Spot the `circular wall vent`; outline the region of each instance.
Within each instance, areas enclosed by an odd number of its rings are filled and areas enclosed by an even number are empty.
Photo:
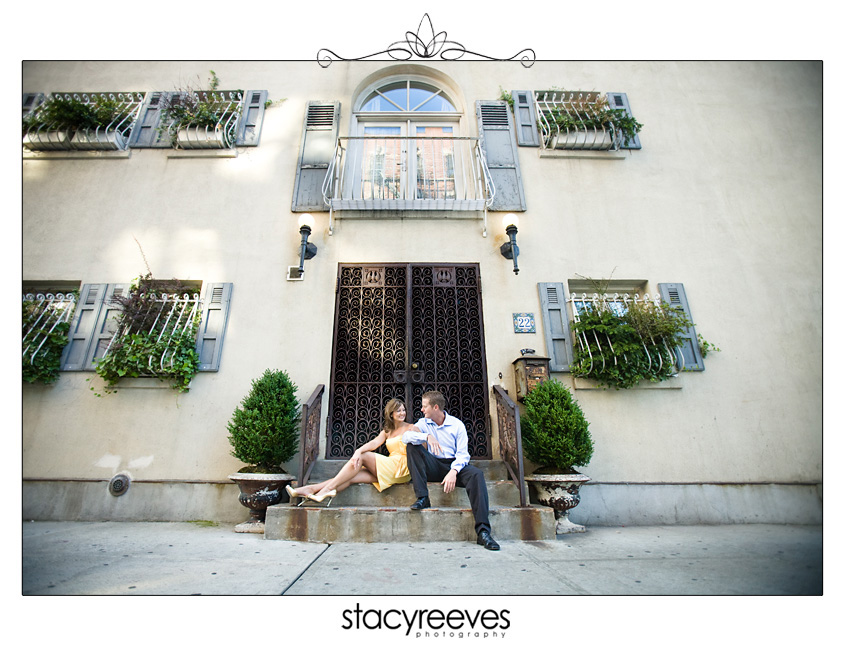
[[[109,492],[114,496],[120,496],[124,494],[129,490],[130,480],[128,476],[124,474],[119,474],[114,476],[109,483]]]

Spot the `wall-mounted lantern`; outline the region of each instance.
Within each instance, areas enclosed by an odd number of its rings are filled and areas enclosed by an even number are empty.
[[[503,218],[503,223],[506,233],[509,237],[509,241],[501,245],[500,252],[505,258],[513,260],[514,272],[517,276],[519,272],[517,257],[519,253],[519,249],[516,240],[516,235],[518,231],[518,216],[513,213],[508,213]]]
[[[308,213],[303,213],[299,219],[299,231],[301,238],[299,272],[300,278],[304,272],[304,261],[312,259],[317,254],[317,247],[313,243],[307,242],[311,233],[315,223],[313,216]]]

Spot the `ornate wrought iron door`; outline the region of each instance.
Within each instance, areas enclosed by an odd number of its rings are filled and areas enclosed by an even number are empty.
[[[395,397],[407,402],[409,422],[421,418],[421,397],[424,392],[435,389],[443,392],[447,403],[446,410],[464,421],[468,432],[470,456],[476,459],[490,459],[487,381],[479,269],[477,264],[390,264],[350,265],[340,264],[337,286],[334,341],[328,421],[326,455],[328,459],[349,458],[356,448],[376,435],[383,426],[383,408],[388,398]]]

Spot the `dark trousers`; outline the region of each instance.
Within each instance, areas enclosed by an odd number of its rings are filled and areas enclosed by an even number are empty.
[[[417,499],[428,496],[427,482],[441,482],[450,470],[453,458],[438,458],[431,454],[424,445],[407,444],[407,452],[408,466]],[[475,529],[476,533],[482,530],[491,531],[489,523],[489,502],[485,479],[482,471],[468,463],[458,473],[456,482],[458,486],[466,488],[475,521]]]

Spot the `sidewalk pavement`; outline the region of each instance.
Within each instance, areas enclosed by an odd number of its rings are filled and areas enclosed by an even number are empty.
[[[501,541],[501,550],[493,553],[472,542],[382,543],[307,543],[264,539],[261,535],[234,532],[233,525],[202,522],[176,523],[142,522],[24,522],[22,532],[22,595],[124,595],[248,595],[427,596],[682,595],[712,596],[735,595],[823,595],[823,527],[764,524],[624,527],[590,527],[585,533],[557,536],[557,541]]]

